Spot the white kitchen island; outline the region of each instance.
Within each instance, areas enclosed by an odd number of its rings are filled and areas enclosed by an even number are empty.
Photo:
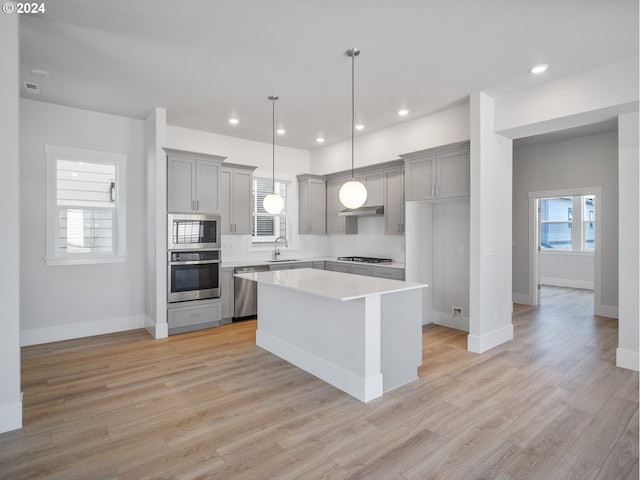
[[[422,363],[422,289],[428,285],[401,281],[312,269],[293,269],[241,274],[235,276],[258,282],[258,317],[256,337],[257,345],[299,367],[364,402],[379,397],[385,392],[417,379],[417,369]]]

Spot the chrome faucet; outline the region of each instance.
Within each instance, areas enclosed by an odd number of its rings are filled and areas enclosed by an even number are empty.
[[[273,259],[277,261],[279,254],[280,256],[280,251],[278,247],[278,241],[282,239],[284,242],[285,248],[288,248],[288,243],[285,237],[284,236],[280,236],[278,237],[277,237],[274,243]]]

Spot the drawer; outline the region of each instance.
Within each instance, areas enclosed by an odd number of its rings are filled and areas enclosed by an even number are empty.
[[[398,280],[404,280],[405,276],[404,269],[399,268],[383,267],[371,266],[371,276],[376,277],[393,279]]]
[[[221,301],[209,302],[203,305],[173,306],[168,308],[167,312],[168,328],[172,329],[190,326],[210,326],[218,326],[221,319]]]

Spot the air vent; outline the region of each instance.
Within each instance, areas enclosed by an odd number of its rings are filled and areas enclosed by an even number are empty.
[[[34,95],[40,95],[40,89],[39,84],[38,84],[31,82],[24,82],[24,89],[25,93],[33,94]]]

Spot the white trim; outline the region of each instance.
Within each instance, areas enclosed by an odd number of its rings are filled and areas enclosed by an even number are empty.
[[[469,318],[467,317],[462,318],[458,317],[454,318],[451,314],[449,314],[437,311],[433,311],[433,323],[442,326],[464,331],[469,332]]]
[[[127,155],[123,153],[110,152],[45,144],[46,166],[46,183],[45,188],[46,208],[46,216],[45,265],[50,266],[89,264],[118,263],[126,263],[126,173]],[[97,163],[113,164],[116,168],[116,177],[117,185],[115,203],[115,226],[114,251],[112,255],[97,254],[75,255],[61,255],[59,251],[59,230],[57,198],[57,159],[60,157],[67,159]],[[79,261],[80,257],[87,260]]]
[[[365,402],[382,395],[383,391],[383,377],[379,371],[366,377],[358,375],[350,371],[278,338],[258,328],[256,332],[256,345],[272,353],[285,360],[358,399]]]
[[[616,366],[618,367],[636,371],[640,371],[640,352],[617,348],[616,353]]]
[[[529,204],[529,285],[528,300],[526,304],[535,305],[539,303],[538,290],[539,270],[538,253],[539,236],[537,202],[540,198],[594,194],[596,203],[595,220],[595,248],[592,253],[583,251],[574,253],[579,254],[594,254],[594,313],[598,316],[598,310],[601,306],[601,206],[602,202],[601,195],[603,190],[602,186],[588,187],[569,188],[558,190],[532,191],[528,192]],[[569,253],[564,250],[560,253]]]
[[[597,304],[594,308],[594,315],[610,318],[618,319],[618,307],[616,306]]]
[[[593,250],[582,250],[578,251],[574,250],[569,250],[547,249],[540,250],[540,254],[545,255],[557,255],[580,256],[584,256],[591,257],[595,254]]]
[[[532,303],[532,300],[528,294],[524,294],[513,292],[512,293],[512,302],[515,303],[527,305],[534,305],[536,304]]]
[[[150,317],[145,317],[145,325],[144,327],[151,336],[155,339],[168,338],[168,322],[160,323],[155,323]]]
[[[594,283],[593,281],[562,278],[554,277],[540,277],[540,281],[541,285],[547,285],[565,287],[590,290],[594,290]]]
[[[510,324],[481,336],[477,336],[469,334],[467,338],[468,340],[468,351],[476,353],[483,353],[501,344],[513,339],[513,325]]]
[[[20,393],[20,397],[18,401],[12,403],[0,404],[0,433],[6,432],[22,428],[22,393]]]
[[[145,317],[141,315],[127,317],[113,318],[80,323],[58,325],[54,326],[23,330],[20,332],[21,342],[21,346],[27,346],[91,336],[144,328],[145,324]]]

